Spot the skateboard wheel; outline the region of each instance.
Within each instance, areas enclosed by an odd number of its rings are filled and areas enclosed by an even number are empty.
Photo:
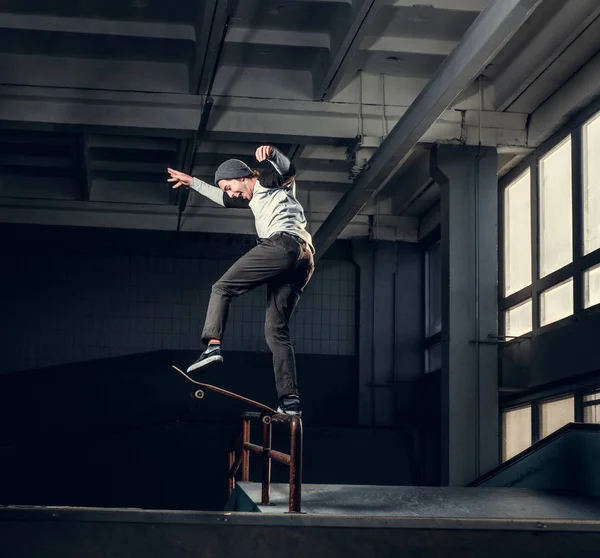
[[[273,421],[272,420],[271,416],[266,415],[264,416],[263,416],[262,420],[264,424],[269,424]]]
[[[201,399],[204,398],[205,394],[203,390],[197,390],[194,395],[197,399]]]

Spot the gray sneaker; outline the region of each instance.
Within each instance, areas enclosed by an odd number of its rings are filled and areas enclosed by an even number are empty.
[[[190,373],[200,369],[203,369],[215,363],[222,363],[223,361],[220,345],[210,345],[200,356],[193,364],[191,364],[187,370],[188,373]]]

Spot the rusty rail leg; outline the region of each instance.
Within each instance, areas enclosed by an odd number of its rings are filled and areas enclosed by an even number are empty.
[[[250,439],[250,419],[244,418],[243,423],[242,432],[243,430],[242,439],[242,481],[247,482],[249,481],[249,465],[250,451],[245,448],[245,444],[249,443]]]
[[[271,458],[269,453],[272,443],[272,423],[263,424],[263,465],[262,488],[262,495],[261,504],[265,505],[270,503],[271,464]]]
[[[289,507],[289,512],[301,513],[301,496],[302,474],[302,423],[300,418],[294,417],[291,421],[290,425],[291,431],[290,470]]]
[[[235,437],[231,440],[230,449],[228,455],[228,465],[229,463],[228,472],[229,470],[228,479],[228,494],[230,497],[235,487],[235,474],[237,473],[232,471],[232,467],[236,462],[236,451],[238,451],[242,437],[242,432],[239,430]]]

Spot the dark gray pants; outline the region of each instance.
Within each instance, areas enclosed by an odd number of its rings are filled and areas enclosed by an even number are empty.
[[[267,306],[265,324],[265,337],[273,356],[275,379],[278,397],[298,392],[294,351],[290,340],[289,321],[304,289],[311,277],[314,270],[314,262],[312,253],[304,241],[282,233],[278,233],[267,239],[259,239],[259,243],[230,267],[228,271],[213,285],[202,336],[203,343],[207,344],[210,339],[222,340],[226,324],[231,299],[267,283]]]

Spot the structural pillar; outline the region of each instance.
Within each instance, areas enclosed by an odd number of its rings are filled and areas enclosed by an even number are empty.
[[[357,240],[353,242],[353,258],[360,271],[358,342],[359,381],[359,424],[366,426],[392,426],[394,419],[394,311],[396,255],[396,242]]]
[[[443,485],[460,486],[472,481],[498,464],[498,353],[494,338],[497,334],[498,300],[497,286],[498,274],[498,200],[497,153],[495,148],[458,146],[436,146],[432,153],[432,176],[441,188],[442,311],[441,443],[441,479]]]
[[[353,245],[353,258],[360,271],[358,346],[359,424],[366,426],[406,426],[414,405],[415,397],[413,386],[415,380],[422,373],[422,308],[421,299],[422,281],[420,249],[417,244],[397,242],[365,240],[354,240]]]

